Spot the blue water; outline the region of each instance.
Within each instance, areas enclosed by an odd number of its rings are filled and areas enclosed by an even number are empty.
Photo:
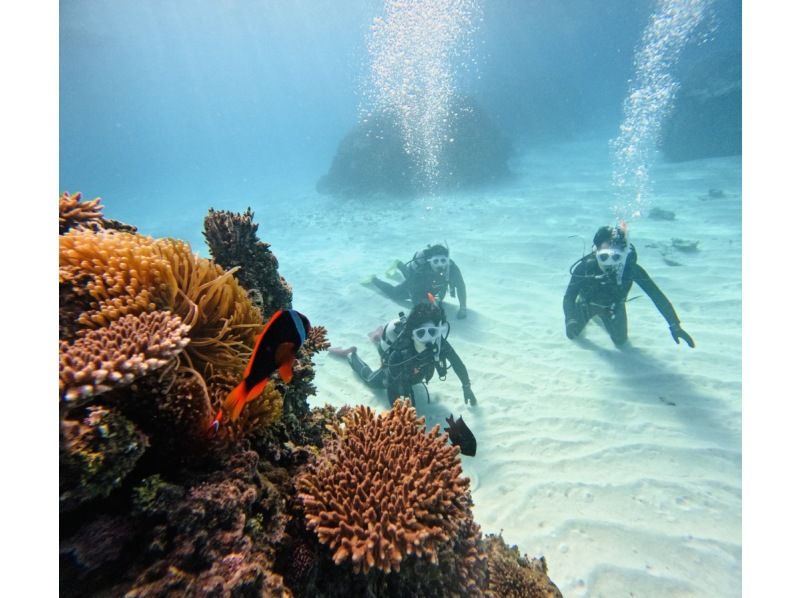
[[[476,18],[468,57],[452,71],[452,89],[475,100],[511,145],[510,178],[476,190],[405,198],[334,198],[317,193],[317,180],[328,171],[340,142],[370,107],[370,26],[384,11],[384,1],[62,0],[60,20],[60,191],[82,192],[85,198],[102,197],[106,216],[136,225],[145,234],[186,239],[203,255],[202,220],[210,207],[240,211],[253,206],[262,239],[272,244],[284,276],[294,285],[295,305],[328,327],[334,344],[365,344],[364,333],[391,315],[396,306],[362,289],[359,279],[431,242],[449,240],[475,300],[471,317],[453,330],[482,398],[511,377],[517,404],[485,406],[485,422],[512,410],[522,439],[533,447],[530,468],[547,481],[533,491],[521,484],[503,442],[516,447],[516,436],[476,423],[498,460],[468,466],[476,487],[476,517],[488,533],[506,525],[509,539],[530,542],[521,552],[544,553],[565,596],[635,595],[732,596],[741,590],[741,449],[741,160],[739,155],[714,155],[695,161],[670,162],[656,151],[645,165],[652,180],[645,204],[677,212],[675,224],[643,219],[631,225],[640,258],[699,339],[695,353],[677,352],[655,309],[643,298],[631,304],[633,356],[625,367],[598,326],[586,331],[591,344],[577,349],[563,339],[560,302],[569,266],[598,227],[614,220],[613,154],[609,142],[620,134],[626,98],[635,87],[635,58],[650,19],[661,3],[638,0],[497,0],[452,2]],[[692,65],[709,57],[741,53],[741,3],[734,0],[711,0],[669,72],[678,85],[692,77]],[[320,359],[317,380],[322,400],[379,404],[340,364]],[[667,266],[660,253],[673,236],[701,240],[701,255],[677,256],[684,268]],[[430,416],[445,415],[454,404],[447,389],[438,385]],[[679,404],[672,412],[647,392],[660,385],[684,396],[667,396]],[[624,523],[614,518],[628,491],[636,518]],[[725,204],[707,200],[710,187],[726,191]],[[513,516],[534,503],[529,525]],[[595,472],[605,466],[616,468],[609,482]],[[503,300],[507,313],[496,313],[488,303]],[[613,564],[594,555],[611,553]]]

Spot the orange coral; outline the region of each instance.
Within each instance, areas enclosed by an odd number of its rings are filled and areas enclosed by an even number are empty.
[[[74,297],[88,302],[89,308],[79,316],[78,323],[91,328],[103,327],[125,315],[166,309],[180,316],[190,327],[191,342],[186,351],[192,365],[203,374],[208,363],[224,367],[241,366],[249,355],[257,329],[261,326],[261,316],[232,275],[232,271],[225,271],[211,261],[192,253],[188,244],[172,239],[158,239],[112,230],[97,231],[73,230],[60,237],[60,258],[59,281],[61,285],[71,285]]]
[[[407,400],[396,402],[391,411],[378,415],[365,406],[358,406],[346,419],[346,432],[325,446],[309,471],[301,475],[298,482],[299,497],[304,507],[307,526],[316,533],[321,543],[326,544],[334,551],[333,558],[336,565],[350,559],[355,572],[366,572],[375,567],[385,572],[398,571],[404,558],[411,553],[437,564],[439,549],[452,545],[462,524],[471,518],[469,508],[468,479],[462,477],[457,447],[448,446],[446,435],[440,434],[438,425],[429,433],[425,432],[424,418],[417,419],[415,411]]]
[[[63,234],[73,228],[82,227],[102,227],[102,208],[99,197],[89,201],[81,201],[82,193],[70,194],[64,191],[59,199],[59,226],[60,234]]]
[[[189,327],[181,323],[181,318],[164,311],[145,314],[126,316],[101,329],[89,331],[71,345],[64,341],[60,341],[60,363],[59,382],[60,394],[65,401],[72,403],[80,399],[87,399],[116,387],[125,386],[137,378],[166,365],[170,359],[179,354],[189,342],[187,335]]]

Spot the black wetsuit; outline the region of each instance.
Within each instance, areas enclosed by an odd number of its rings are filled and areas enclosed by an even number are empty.
[[[577,326],[573,329],[576,336],[593,316],[599,316],[616,346],[626,343],[628,337],[627,326],[626,300],[633,283],[636,282],[651,299],[670,326],[679,325],[679,319],[671,303],[646,272],[637,262],[635,249],[632,248],[624,269],[621,284],[617,284],[616,274],[605,275],[598,264],[594,254],[585,255],[575,266],[572,271],[572,276],[563,299],[563,309],[566,322],[575,321]]]
[[[398,267],[406,279],[396,286],[376,278],[372,282],[383,292],[394,300],[401,301],[410,299],[414,305],[428,301],[427,293],[431,293],[440,300],[444,300],[449,287],[451,294],[456,291],[461,310],[466,310],[466,289],[462,274],[457,265],[451,260],[449,264],[449,269],[437,274],[426,260],[418,260]]]
[[[416,384],[429,381],[438,369],[440,376],[445,375],[448,361],[464,387],[469,386],[470,382],[467,370],[461,359],[446,339],[442,339],[438,361],[430,348],[420,353],[415,350],[412,339],[402,335],[389,349],[382,359],[382,366],[374,372],[355,352],[350,354],[350,365],[371,388],[386,388],[390,406],[400,396],[409,396],[415,405],[415,399],[412,387]]]

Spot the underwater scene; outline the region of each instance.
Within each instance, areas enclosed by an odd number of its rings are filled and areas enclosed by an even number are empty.
[[[500,597],[730,597],[742,594],[742,12],[739,0],[61,0],[59,10],[59,584],[61,596]]]

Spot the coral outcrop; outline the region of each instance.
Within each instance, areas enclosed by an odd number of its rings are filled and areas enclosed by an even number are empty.
[[[85,417],[78,419],[65,419],[61,421],[60,460],[60,509],[69,510],[90,499],[108,496],[134,467],[148,445],[148,439],[133,423],[115,411],[98,406],[89,406]]]
[[[253,222],[254,212],[249,208],[242,214],[210,208],[204,222],[204,235],[212,257],[218,264],[227,269],[237,268],[236,276],[242,286],[250,292],[251,298],[260,303],[264,319],[268,319],[274,312],[281,308],[290,308],[292,303],[292,288],[278,272],[278,260],[269,248],[269,244],[259,240],[257,235],[258,225]]]
[[[374,567],[384,572],[399,571],[404,558],[412,554],[437,564],[440,549],[453,543],[460,528],[470,517],[469,479],[462,477],[457,447],[448,446],[446,438],[436,427],[429,433],[425,432],[424,419],[418,419],[409,402],[398,402],[391,411],[377,416],[371,409],[359,405],[346,420],[346,432],[323,449],[312,468],[298,479],[299,497],[303,504],[308,525],[317,535],[320,541],[332,550],[334,563],[349,562],[355,571],[365,573]]]
[[[59,388],[62,400],[73,406],[106,391],[132,383],[134,379],[161,368],[180,353],[189,342],[188,333],[189,327],[181,323],[181,318],[164,311],[125,316],[113,322],[107,327],[95,330],[89,330],[72,344],[60,340]]]
[[[135,227],[113,220],[104,218],[102,214],[103,207],[100,203],[100,197],[89,201],[81,201],[82,193],[70,194],[64,191],[59,199],[59,233],[63,234],[74,228],[86,228],[91,230],[112,229],[135,233]]]
[[[146,533],[151,562],[135,579],[125,594],[128,598],[172,595],[201,596],[289,596],[284,587],[281,576],[273,572],[276,545],[282,534],[284,522],[281,494],[258,468],[259,457],[254,451],[236,454],[227,464],[227,468],[213,473],[203,480],[193,484],[183,497],[173,490],[164,491],[159,481],[148,481],[148,487],[139,489],[139,511],[147,513],[149,521],[159,522]],[[149,500],[143,499],[143,495],[156,497]]]
[[[488,556],[489,578],[488,591],[486,595],[492,598],[562,598],[562,594],[547,575],[547,567],[544,558],[538,559],[530,559],[526,556],[520,556],[517,546],[509,547],[500,536],[489,534],[484,540]]]
[[[508,161],[511,155],[511,142],[501,134],[486,112],[471,97],[454,98],[448,119],[448,142],[443,144],[437,180],[431,181],[422,175],[412,156],[405,150],[400,121],[394,113],[376,111],[360,122],[341,140],[327,173],[318,180],[317,189],[319,193],[343,197],[358,197],[374,195],[402,196],[415,195],[434,187],[441,190],[473,188],[498,182],[510,176]]]

